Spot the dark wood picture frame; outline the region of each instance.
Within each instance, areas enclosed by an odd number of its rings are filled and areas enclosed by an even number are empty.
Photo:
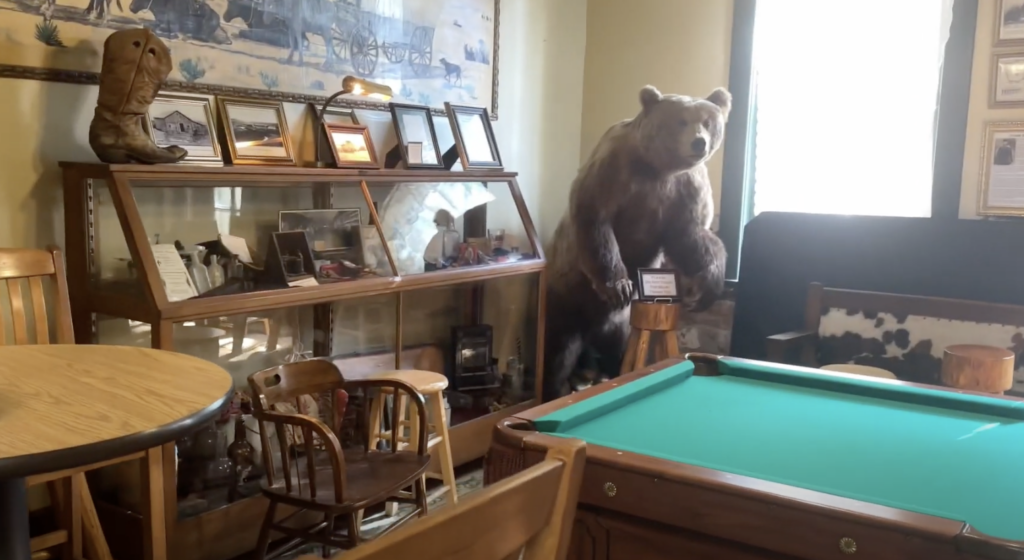
[[[445,102],[445,110],[448,117],[452,132],[462,165],[464,170],[503,170],[502,160],[487,108],[458,105]],[[472,160],[468,149],[465,143],[465,135],[458,120],[458,114],[478,116],[482,123],[491,153],[495,158],[488,161]]]
[[[400,151],[408,169],[432,169],[443,170],[445,166],[443,160],[443,153],[440,148],[431,111],[429,107],[421,105],[390,103],[390,109]],[[400,117],[401,113],[421,113],[426,121],[426,129],[430,137],[436,158],[436,163],[409,163],[407,145],[410,141],[407,137]]]
[[[286,232],[271,232],[271,237],[265,261],[265,278],[273,285],[281,287],[288,287],[291,282],[313,278],[317,278],[313,255],[304,231],[288,231]],[[293,253],[301,259],[301,271],[295,272],[290,272],[286,263],[291,258]]]
[[[639,268],[637,278],[637,292],[639,301],[650,302],[679,303],[681,300],[680,292],[680,287],[677,274],[675,270],[662,268]],[[653,295],[646,292],[644,286],[644,276],[668,276],[672,278],[672,283],[675,288],[674,295]]]
[[[341,117],[345,117],[351,120],[351,123],[331,123],[334,124],[350,124],[357,125],[361,124],[359,121],[354,108],[344,108],[333,106],[329,106],[326,111],[321,111],[321,106],[314,103],[308,103],[314,119],[314,125],[318,124],[323,117],[326,123],[326,116],[331,115]]]
[[[354,169],[380,169],[381,164],[368,129],[365,125],[344,125],[330,124],[325,121],[322,128],[322,133],[325,134],[334,162],[335,167],[343,169],[347,168]],[[370,161],[364,162],[343,162],[338,147],[334,142],[332,135],[335,132],[340,132],[354,134],[361,134],[370,159]]]

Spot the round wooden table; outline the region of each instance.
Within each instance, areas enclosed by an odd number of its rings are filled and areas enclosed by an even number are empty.
[[[30,560],[26,476],[73,468],[120,457],[168,443],[195,430],[215,417],[233,392],[233,382],[228,373],[213,363],[182,354],[143,348],[95,345],[0,346],[0,560]]]

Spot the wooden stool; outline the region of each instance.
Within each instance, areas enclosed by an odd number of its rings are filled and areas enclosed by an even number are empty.
[[[443,393],[448,384],[447,377],[438,373],[416,370],[395,370],[372,375],[373,379],[389,379],[402,381],[411,385],[425,398],[428,415],[428,434],[427,451],[433,455],[433,449],[437,448],[440,464],[440,475],[428,472],[427,476],[442,479],[450,494],[452,504],[456,504],[458,499]],[[406,396],[402,395],[392,405],[397,407],[399,422],[390,428],[398,430],[399,449],[408,448],[413,451],[418,451],[412,436],[419,430],[419,417],[411,409]],[[383,396],[393,392],[384,388],[380,398],[374,399],[371,405],[369,447],[373,450],[381,439],[390,438],[391,432],[381,428],[384,415]],[[388,504],[388,515],[394,515],[395,504]]]
[[[654,355],[654,362],[673,357],[679,356],[676,328],[679,320],[680,308],[678,304],[641,302],[635,301],[631,305],[630,324],[632,328],[620,373],[627,373],[641,369],[650,363],[647,360],[652,343],[652,334],[660,335],[653,341]]]
[[[955,388],[997,394],[1001,394],[1012,387],[1015,355],[1012,351],[992,346],[967,344],[947,346],[944,351],[941,374],[941,380],[944,385]]]

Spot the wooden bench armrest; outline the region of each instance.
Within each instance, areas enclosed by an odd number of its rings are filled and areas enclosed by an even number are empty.
[[[793,349],[806,347],[805,345],[812,343],[817,339],[817,333],[809,330],[795,330],[768,336],[766,340],[767,357],[769,361],[783,362],[787,356]]]

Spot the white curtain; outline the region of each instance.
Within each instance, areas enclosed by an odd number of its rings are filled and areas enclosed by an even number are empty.
[[[952,17],[952,0],[762,0],[757,3],[753,56],[756,104],[754,212],[783,211],[862,215],[930,216],[935,119],[941,66]]]

